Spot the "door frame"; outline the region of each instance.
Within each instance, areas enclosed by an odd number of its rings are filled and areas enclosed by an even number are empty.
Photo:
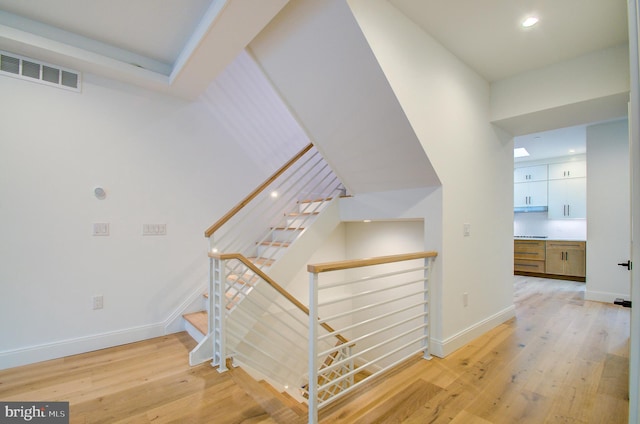
[[[639,9],[639,0],[628,0],[628,14],[630,69],[629,133],[630,155],[631,190],[631,260],[640,267],[640,115],[640,96],[639,87],[640,75],[638,38],[639,34],[638,25],[640,20],[638,15]],[[629,423],[640,423],[640,413],[639,409],[640,401],[640,272],[635,272],[632,268],[631,273],[631,298],[632,302],[631,321],[629,364]]]

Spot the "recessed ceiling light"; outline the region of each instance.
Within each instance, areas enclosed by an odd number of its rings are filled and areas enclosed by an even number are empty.
[[[537,17],[531,16],[529,17],[528,17],[521,23],[522,27],[527,28],[531,27],[538,23],[539,19]]]
[[[526,149],[524,148],[515,148],[514,151],[514,158],[526,157],[530,155]]]

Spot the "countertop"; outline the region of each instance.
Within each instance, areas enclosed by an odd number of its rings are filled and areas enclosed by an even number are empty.
[[[514,240],[532,240],[555,241],[575,241],[586,242],[586,240],[585,239],[581,239],[565,237],[558,237],[526,236],[514,236]]]

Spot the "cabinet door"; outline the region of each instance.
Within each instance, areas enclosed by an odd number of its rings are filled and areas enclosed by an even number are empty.
[[[564,255],[564,250],[560,249],[549,248],[549,245],[547,248],[545,265],[546,273],[553,274],[564,275],[565,271],[564,266],[565,268]]]
[[[585,250],[580,248],[569,248],[565,249],[565,275],[584,277],[586,274],[586,259]]]
[[[514,183],[526,182],[535,181],[543,181],[547,180],[547,165],[536,165],[538,166],[533,166],[517,168],[514,169]]]
[[[574,219],[582,219],[586,218],[586,178],[573,178],[565,181],[566,185],[567,201],[567,218]]]
[[[561,180],[549,180],[548,185],[548,215],[549,219],[582,219],[586,218],[586,178],[570,178]]]
[[[548,176],[549,180],[572,178],[586,177],[586,161],[573,161],[569,162],[554,164],[550,164],[548,168]]]
[[[541,206],[547,206],[547,181],[536,181],[538,182],[518,183],[514,183],[514,207]]]
[[[547,206],[548,202],[548,198],[547,181],[541,181],[535,182],[528,183],[529,187],[529,198],[531,206]]]

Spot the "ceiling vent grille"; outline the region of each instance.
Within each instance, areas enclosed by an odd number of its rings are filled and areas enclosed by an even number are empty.
[[[76,71],[49,64],[10,53],[0,51],[0,75],[9,76],[34,82],[38,82],[47,85],[74,91],[81,92],[81,74]]]

